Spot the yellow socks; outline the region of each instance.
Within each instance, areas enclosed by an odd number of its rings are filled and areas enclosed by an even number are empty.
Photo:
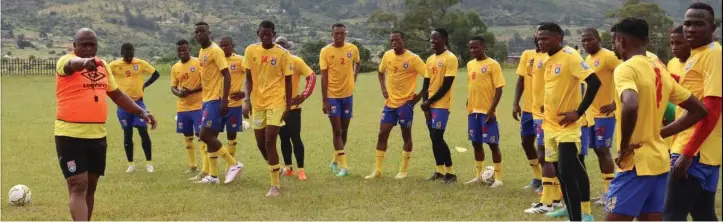
[[[202,172],[206,174],[209,174],[209,160],[207,150],[207,146],[204,142],[200,142],[200,146],[202,165]]]
[[[336,150],[333,154],[332,163],[338,163],[338,154]]]
[[[436,168],[436,172],[444,175],[445,173],[446,175],[446,170],[444,165],[437,165]]]
[[[541,199],[541,203],[545,205],[545,206],[549,206],[552,204],[553,200],[554,192],[556,192],[555,186],[554,183],[555,178],[543,177],[542,178],[542,183],[543,189]]]
[[[340,169],[347,169],[347,157],[344,150],[336,150],[335,155],[336,158],[335,159],[338,164]]]
[[[401,164],[400,171],[406,173],[408,168],[409,162],[411,158],[411,152],[403,151]]]
[[[609,187],[612,179],[614,178],[614,174],[610,173],[612,174],[603,174],[604,190],[604,194],[607,194],[608,190],[609,192]]]
[[[561,201],[563,197],[560,185],[560,182],[558,178],[556,177],[555,176],[553,183],[553,189],[551,189],[552,192],[551,197],[553,201]]]
[[[587,214],[589,215],[591,214],[591,210],[590,203],[589,201],[585,201],[581,202],[581,211],[583,214]]]
[[[218,171],[217,158],[218,160],[219,151],[215,152],[208,152],[209,166],[208,167],[209,171],[209,175],[213,177],[217,177],[218,175]]]
[[[237,151],[236,147],[237,143],[236,140],[228,140],[228,150],[229,154],[233,157],[235,157],[236,149]]]
[[[280,187],[280,168],[279,164],[275,164],[277,165],[271,165],[269,166],[271,177],[271,185],[274,186]]]
[[[533,159],[528,161],[530,166],[534,177],[539,180],[542,178],[542,172],[540,164],[538,159]]]
[[[239,163],[237,161],[232,155],[231,156],[227,148],[222,146],[216,153],[218,154],[217,156],[223,158],[229,166],[233,166]]]
[[[476,175],[475,173],[475,178],[481,177],[480,176],[483,171],[484,165],[484,161],[476,161],[475,165]]]
[[[447,167],[446,168],[446,173],[454,175],[455,173],[454,168],[453,166],[449,166]]]
[[[375,168],[376,172],[380,173],[382,172],[383,162],[385,154],[385,151],[376,150],[375,155],[375,160],[376,158],[375,164]]]
[[[494,163],[495,176],[495,180],[502,180],[503,176],[502,172],[502,164],[500,163]]]
[[[196,159],[195,154],[194,145],[193,143],[194,137],[192,136],[188,137],[185,137],[184,139],[184,143],[187,153],[187,155],[190,167],[197,167]]]

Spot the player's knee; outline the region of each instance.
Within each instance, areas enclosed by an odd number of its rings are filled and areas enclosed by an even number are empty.
[[[343,134],[343,130],[339,129],[333,129],[332,132],[333,132],[333,136],[336,137],[341,137]]]
[[[611,158],[610,148],[597,148],[595,149],[594,149],[596,154],[598,157],[599,158]]]
[[[70,193],[77,194],[83,194],[87,192],[88,190],[88,182],[87,175],[86,177],[84,173],[79,175],[73,176],[67,179],[67,183],[69,190]]]

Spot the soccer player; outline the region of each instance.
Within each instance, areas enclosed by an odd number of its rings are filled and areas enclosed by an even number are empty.
[[[199,137],[207,146],[207,150],[209,169],[208,175],[201,179],[198,183],[209,184],[215,184],[219,183],[217,158],[222,157],[230,167],[227,172],[224,183],[231,183],[243,169],[243,164],[235,159],[217,137],[220,131],[222,133],[225,123],[225,116],[229,112],[228,101],[231,82],[230,75],[224,52],[217,44],[211,41],[211,35],[210,26],[204,22],[199,22],[195,24],[195,39],[201,46],[199,54],[201,77],[203,109],[201,122],[202,126]]]
[[[721,113],[721,55],[722,51],[720,43],[713,41],[712,37],[716,27],[713,21],[714,11],[710,5],[703,3],[692,3],[685,14],[683,26],[684,36],[693,50],[685,66],[685,72],[680,84],[705,104],[708,114],[695,128],[684,131],[676,137],[672,149],[674,163],[673,172],[669,181],[666,197],[665,215],[663,219],[668,220],[685,220],[689,213],[696,220],[718,220],[715,211],[715,195],[720,177],[722,130],[720,117]],[[687,115],[691,115],[689,110]]]
[[[431,32],[430,42],[434,54],[427,58],[426,63],[427,67],[426,71],[427,75],[424,80],[424,87],[429,90],[422,93],[423,102],[420,107],[424,111],[432,143],[433,153],[436,163],[436,170],[428,180],[443,180],[444,183],[453,183],[457,181],[457,177],[454,171],[450,150],[444,138],[444,134],[448,120],[452,101],[452,97],[453,91],[452,86],[456,75],[458,71],[458,59],[451,51],[447,50],[448,40],[448,33],[445,29],[439,28]]]
[[[668,71],[672,74],[676,81],[680,81],[680,77],[685,74],[684,66],[689,57],[690,57],[691,49],[687,41],[684,36],[683,31],[683,26],[679,25],[672,30],[669,35],[669,42],[672,53],[674,56],[667,64]],[[671,123],[675,118],[676,107],[673,103],[669,103],[665,113],[664,118],[664,124],[666,125]],[[676,136],[672,136],[665,139],[671,148],[672,146],[672,142]]]
[[[556,165],[557,173],[562,186],[562,192],[567,204],[569,220],[580,221],[585,215],[585,220],[592,220],[589,198],[589,179],[583,165],[578,158],[581,139],[581,125],[578,120],[586,111],[595,97],[600,86],[600,81],[593,71],[582,58],[577,51],[570,47],[561,45],[564,35],[560,26],[554,23],[543,23],[538,30],[537,38],[540,49],[548,53],[549,57],[545,65],[545,79],[544,114],[542,127],[545,132],[544,142],[545,146],[545,160],[551,162]],[[580,85],[583,80],[588,85],[583,99]]]
[[[615,108],[615,104],[612,96],[614,91],[613,78],[613,70],[622,62],[615,56],[615,52],[600,47],[600,36],[598,32],[595,28],[585,28],[582,34],[582,44],[584,49],[588,54],[584,61],[589,65],[592,64],[592,68],[602,83],[594,100],[586,114],[588,125],[591,130],[589,135],[584,135],[589,137],[589,147],[593,149],[598,158],[598,161],[603,180],[603,196],[594,204],[603,206],[606,203],[604,197],[608,190],[610,182],[614,176],[614,166],[611,153],[612,142],[616,119],[613,115]]]
[[[291,55],[291,59],[290,63],[292,75],[292,96],[294,105],[292,106],[285,119],[286,125],[281,127],[279,135],[281,140],[281,149],[285,167],[285,175],[290,176],[294,176],[292,164],[293,164],[291,157],[292,155],[296,158],[297,164],[298,180],[303,181],[308,180],[304,167],[304,145],[300,135],[301,127],[301,104],[312,94],[316,80],[316,75],[312,69],[299,57],[295,55]],[[291,46],[285,37],[280,37],[275,40],[276,44],[290,51]],[[299,84],[302,77],[304,77],[306,82],[303,92],[299,95]]]
[[[360,63],[359,50],[355,45],[345,42],[346,31],[346,27],[342,24],[337,23],[332,26],[332,35],[334,42],[325,47],[320,51],[319,64],[321,71],[321,87],[323,107],[323,112],[328,115],[331,123],[333,134],[333,143],[335,151],[330,166],[331,171],[341,177],[348,175],[347,162],[347,158],[344,147],[347,141],[348,128],[353,111],[353,93],[355,86],[355,82],[359,73]]]
[[[191,57],[189,43],[185,40],[180,40],[176,43],[177,55],[180,60],[171,67],[171,92],[178,97],[177,102],[176,129],[177,133],[182,133],[184,137],[184,142],[187,153],[190,168],[185,173],[196,173],[197,168],[194,145],[194,131],[198,137],[200,130],[202,102],[201,89],[200,68],[199,61],[196,57]],[[201,144],[202,156],[202,168],[204,173],[208,174],[208,164],[206,159],[204,150],[206,149],[205,144]]]
[[[500,64],[492,58],[487,57],[485,53],[486,43],[484,38],[480,36],[475,36],[468,42],[469,52],[475,58],[467,63],[468,81],[468,100],[467,104],[468,122],[468,129],[469,139],[472,143],[474,149],[475,165],[476,173],[473,179],[464,184],[473,184],[481,181],[480,175],[484,167],[484,157],[483,143],[487,144],[492,152],[492,156],[495,172],[494,183],[490,186],[494,188],[503,186],[502,177],[501,154],[499,147],[499,136],[500,138],[498,123],[495,116],[496,108],[500,100],[505,83]]]
[[[383,165],[384,156],[387,149],[389,134],[395,125],[399,124],[404,144],[403,147],[402,160],[399,173],[394,177],[397,179],[402,179],[407,177],[407,170],[413,148],[411,126],[412,128],[414,106],[421,98],[421,94],[428,90],[423,87],[419,94],[414,93],[417,83],[417,76],[425,77],[426,68],[424,63],[419,56],[404,48],[404,34],[399,31],[393,31],[390,35],[390,40],[392,49],[385,52],[379,67],[379,80],[382,94],[385,99],[385,105],[381,117],[380,129],[375,156],[375,170],[364,178],[371,179],[381,177]]]
[[[228,112],[225,117],[225,125],[227,138],[228,150],[229,154],[233,157],[235,157],[237,141],[236,143],[237,133],[242,130],[243,113],[242,104],[246,94],[245,94],[243,85],[245,78],[245,69],[243,65],[244,57],[234,53],[235,44],[230,36],[224,36],[219,43],[219,47],[224,51],[224,55],[227,63],[231,79],[231,86],[229,90],[229,99]],[[225,170],[228,170],[230,166],[228,164]]]
[[[244,116],[248,118],[250,113],[253,120],[254,132],[258,147],[269,166],[271,178],[271,187],[266,197],[276,197],[280,195],[280,166],[276,143],[280,128],[284,125],[285,116],[293,104],[292,99],[292,76],[290,62],[291,57],[289,51],[274,43],[273,39],[276,35],[274,22],[266,21],[261,21],[256,34],[262,42],[253,44],[247,47],[245,53],[244,67],[246,68],[246,91],[251,93],[251,97],[246,97],[244,109]]]
[[[644,20],[636,18],[626,18],[616,25],[617,32],[614,47],[625,62],[615,69],[614,74],[615,95],[614,99],[617,107],[615,114],[621,120],[616,123],[616,141],[618,145],[618,156],[615,161],[619,171],[611,182],[606,208],[608,221],[630,221],[634,219],[641,221],[658,221],[662,220],[666,182],[668,176],[670,156],[663,138],[679,132],[691,126],[705,116],[706,111],[700,102],[686,90],[677,84],[661,63],[644,55],[648,39],[648,25]],[[666,127],[662,127],[663,113],[669,100],[691,112]]]
[[[523,51],[516,72],[519,76],[516,84],[515,95],[513,105],[513,118],[518,121],[521,121],[521,135],[522,147],[528,160],[533,176],[532,182],[523,189],[537,189],[542,187],[542,171],[535,147],[535,130],[532,111],[533,109],[533,72],[534,62],[537,51],[536,49],[531,49]],[[521,98],[524,99],[522,109],[519,104]]]
[[[121,47],[121,54],[123,58],[110,63],[109,67],[112,71],[120,89],[134,100],[141,108],[146,109],[143,99],[144,90],[158,79],[160,75],[148,62],[134,57],[134,48],[132,44],[128,43],[124,43]],[[133,146],[133,127],[137,128],[142,142],[142,146],[146,159],[146,168],[148,172],[154,172],[151,162],[152,158],[151,141],[148,131],[146,122],[137,116],[119,107],[117,110],[117,115],[121,126],[124,132],[124,146],[127,159],[129,166],[126,171],[128,173],[135,172],[135,165],[133,161]],[[144,84],[143,79],[144,74],[152,74],[151,76]]]
[[[121,108],[138,116],[151,125],[151,129],[155,129],[156,125],[155,118],[119,89],[113,74],[107,63],[96,56],[98,43],[95,32],[88,28],[82,28],[75,33],[73,45],[73,52],[60,58],[56,66],[56,89],[57,109],[54,127],[55,144],[60,167],[66,180],[69,193],[69,206],[72,219],[78,221],[90,221],[94,206],[94,198],[100,176],[104,175],[106,162],[106,152],[107,148],[105,123],[107,118],[107,102],[106,95]]]

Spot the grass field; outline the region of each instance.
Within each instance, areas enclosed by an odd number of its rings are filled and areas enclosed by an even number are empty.
[[[403,180],[392,179],[398,170],[402,144],[400,132],[396,128],[391,136],[383,178],[371,181],[362,178],[374,168],[374,154],[379,118],[383,103],[376,75],[364,74],[360,76],[355,93],[355,117],[351,123],[347,147],[351,176],[346,178],[335,178],[327,168],[332,155],[331,133],[327,118],[322,114],[319,89],[304,105],[302,119],[302,134],[306,147],[308,181],[300,182],[293,178],[282,178],[282,197],[275,199],[264,198],[269,184],[268,168],[257,149],[251,133],[247,132],[240,134],[237,157],[246,164],[246,173],[237,181],[228,185],[201,185],[189,183],[186,179],[190,176],[182,174],[187,164],[181,136],[175,133],[175,98],[168,90],[168,79],[165,75],[146,91],[145,102],[158,119],[160,127],[152,133],[155,173],[148,173],[141,169],[131,174],[125,173],[126,162],[122,144],[122,133],[115,115],[115,106],[110,107],[108,121],[108,146],[106,176],[101,179],[96,197],[94,220],[561,220],[525,214],[521,211],[540,198],[533,192],[521,189],[531,178],[527,161],[519,144],[519,123],[512,119],[511,112],[516,76],[511,70],[505,70],[507,84],[497,113],[500,123],[505,187],[494,189],[481,185],[465,186],[460,183],[471,178],[474,173],[474,162],[471,150],[465,153],[452,152],[460,182],[450,186],[424,180],[434,169],[431,145],[422,114],[417,108],[413,129],[414,151],[409,170],[409,177]],[[53,125],[55,111],[54,76],[37,77],[2,77],[2,167],[1,200],[2,220],[69,220],[66,186],[59,168],[54,146]],[[467,89],[466,74],[459,74],[454,86],[454,105],[445,137],[450,147],[458,146],[471,148],[467,139],[467,125],[464,111]],[[6,191],[16,184],[25,184],[33,190],[33,204],[23,207],[12,207],[7,204]],[[595,156],[587,158],[592,187],[592,197],[598,196],[603,187]],[[594,215],[599,221],[603,219],[604,211],[603,207],[593,207]],[[136,136],[136,160],[143,160],[138,136]],[[717,198],[716,209],[720,213],[721,201]],[[491,165],[489,158],[485,164]]]

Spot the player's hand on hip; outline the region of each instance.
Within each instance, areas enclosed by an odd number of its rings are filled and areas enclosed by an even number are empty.
[[[240,100],[245,98],[245,92],[239,91],[241,92],[236,92],[231,94],[230,98],[234,100]]]
[[[616,165],[620,168],[625,168],[624,162],[630,155],[634,154],[634,149],[638,149],[643,146],[642,145],[641,143],[636,143],[638,144],[621,144],[618,152],[618,156],[615,160]]]
[[[143,120],[149,124],[151,125],[151,129],[154,130],[155,130],[157,126],[157,122],[154,116],[148,112],[145,112],[142,116]]]
[[[487,111],[489,112],[487,113],[485,122],[488,123],[494,122],[496,119],[496,111],[494,110],[489,110],[491,111]]]
[[[226,115],[228,112],[228,103],[227,101],[225,102],[222,101],[220,105],[220,112],[221,116],[226,116]]]
[[[559,123],[560,125],[564,127],[568,125],[576,122],[580,117],[575,111],[570,111],[572,112],[567,112],[558,114],[558,116],[563,116],[563,118]]]
[[[672,176],[677,179],[686,179],[688,176],[687,172],[692,163],[692,157],[684,155],[680,155],[674,163],[674,165],[672,171]]]
[[[514,104],[516,105],[513,105],[513,109],[512,112],[513,118],[517,121],[519,121],[519,117],[521,116],[521,109],[519,105],[518,104]]]
[[[616,105],[615,103],[611,103],[611,104],[606,105],[602,107],[601,106],[600,112],[605,115],[608,115],[616,110]]]

